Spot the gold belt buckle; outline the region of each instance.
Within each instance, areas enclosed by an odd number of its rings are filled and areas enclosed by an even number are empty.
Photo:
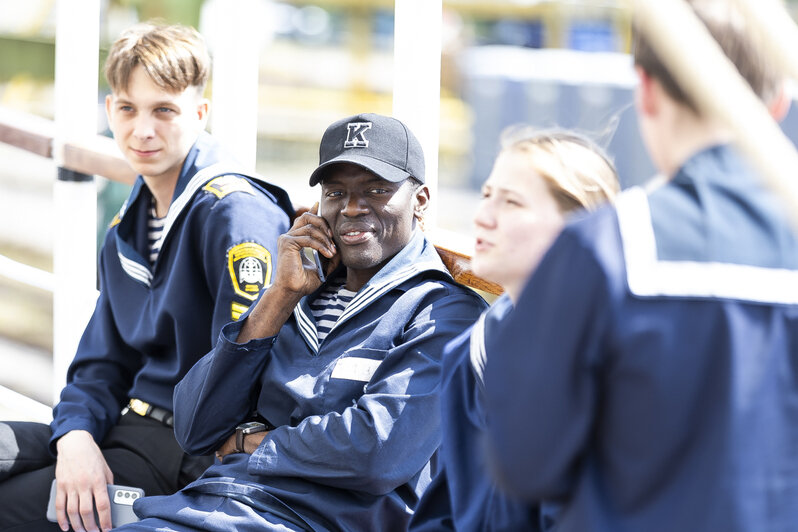
[[[131,399],[129,402],[129,408],[140,416],[145,417],[148,415],[151,409],[151,405],[145,402],[138,399]]]

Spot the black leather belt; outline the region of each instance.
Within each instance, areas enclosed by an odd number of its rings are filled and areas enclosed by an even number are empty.
[[[124,416],[129,410],[143,417],[149,417],[158,421],[169,427],[173,427],[174,423],[173,413],[165,409],[155,406],[136,398],[131,398],[127,406],[121,411]]]

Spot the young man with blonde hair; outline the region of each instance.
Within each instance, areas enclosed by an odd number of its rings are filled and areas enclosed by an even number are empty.
[[[798,513],[798,242],[781,199],[768,189],[731,143],[734,134],[723,123],[702,113],[679,86],[642,35],[636,35],[635,60],[640,79],[636,100],[644,141],[666,182],[654,190],[632,189],[621,194],[614,209],[605,209],[565,228],[524,288],[514,312],[497,325],[487,341],[488,436],[495,473],[504,489],[530,504],[558,503],[554,529],[564,531],[795,531]],[[779,102],[780,77],[752,37],[755,33],[731,0],[691,0],[690,5],[746,81],[778,117],[785,110]]]
[[[210,105],[202,94],[210,73],[210,59],[201,36],[190,27],[141,24],[125,32],[112,46],[105,66],[111,92],[105,101],[110,128],[123,155],[139,175],[130,195],[107,232],[99,263],[100,294],[95,311],[81,340],[50,426],[24,423],[0,423],[0,529],[7,530],[108,529],[112,527],[106,484],[114,483],[142,488],[149,495],[172,493],[195,478],[210,462],[210,458],[185,456],[173,435],[173,388],[200,357],[211,349],[223,324],[238,318],[270,283],[278,236],[288,229],[292,209],[286,193],[239,168],[204,129]],[[57,525],[44,520],[52,478],[56,479],[55,499]]]

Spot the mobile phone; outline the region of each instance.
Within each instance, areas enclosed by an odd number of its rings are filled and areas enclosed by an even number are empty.
[[[132,508],[133,502],[144,496],[144,492],[142,489],[128,486],[108,484],[107,486],[108,494],[111,505],[111,510],[112,526],[117,527],[125,524],[139,521]],[[56,493],[56,480],[54,479],[51,485],[50,495],[47,509],[46,518],[52,522],[57,522],[55,505]],[[99,527],[99,520],[95,507],[95,522]]]
[[[326,279],[320,256],[317,250],[313,249],[312,253],[316,267],[317,273],[322,283],[324,283]]]
[[[324,283],[326,279],[325,275],[324,270],[320,256],[317,250],[312,249],[312,253],[313,257],[315,263],[318,276],[321,282]],[[322,217],[321,210],[321,203],[319,202],[316,212],[317,216]]]
[[[318,251],[312,248],[307,247],[302,250],[304,257],[314,262],[316,272],[321,282],[324,283],[326,279],[324,271],[323,260]]]

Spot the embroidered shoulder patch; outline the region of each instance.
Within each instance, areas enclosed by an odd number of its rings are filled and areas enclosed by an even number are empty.
[[[121,218],[119,214],[120,213],[116,213],[113,218],[109,224],[108,229],[109,229],[117,225],[121,222]]]
[[[234,301],[231,304],[231,319],[236,322],[241,316],[244,313],[248,310],[249,306],[238,303]]]
[[[256,195],[249,181],[241,177],[234,175],[223,175],[210,180],[202,189],[212,193],[220,199],[236,191],[244,192],[252,195]]]
[[[272,272],[271,256],[268,250],[259,244],[252,242],[245,242],[232,247],[228,252],[228,268],[235,293],[249,300],[254,301],[263,287],[269,285]]]

